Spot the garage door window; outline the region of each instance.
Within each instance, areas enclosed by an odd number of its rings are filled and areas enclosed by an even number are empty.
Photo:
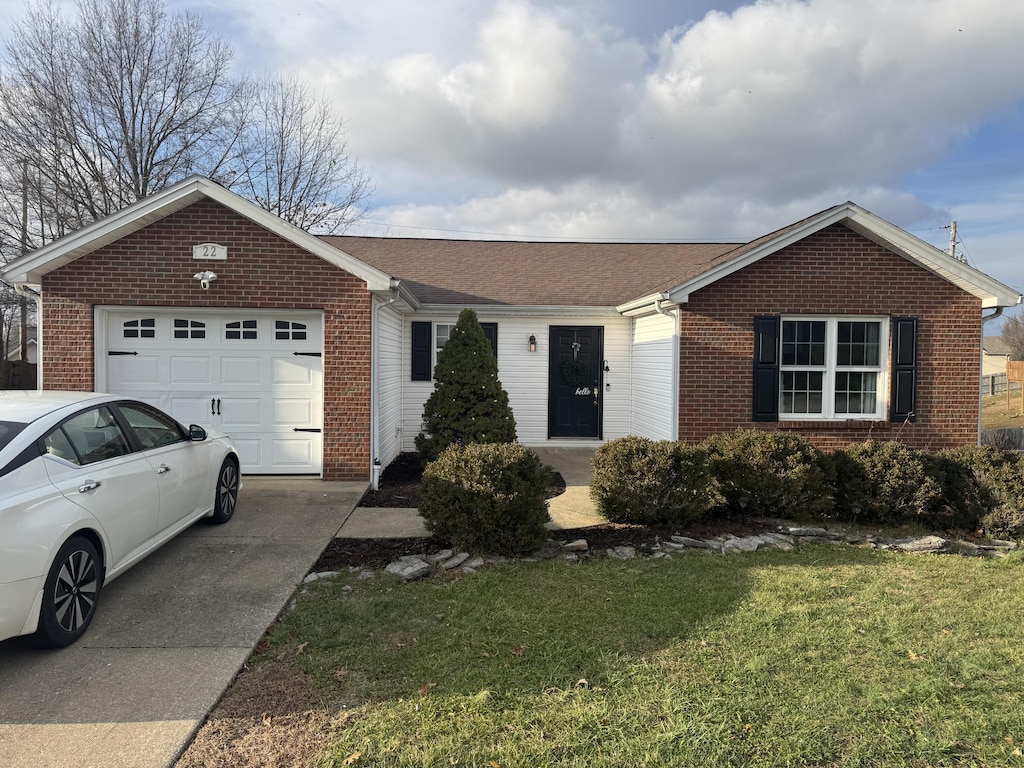
[[[206,339],[205,322],[185,319],[175,319],[173,335],[175,339]]]
[[[155,338],[155,318],[127,320],[123,324],[123,338]]]
[[[307,340],[307,327],[305,323],[277,320],[275,323],[275,340]]]
[[[255,340],[258,338],[257,333],[257,320],[245,320],[226,323],[225,339],[229,340]]]

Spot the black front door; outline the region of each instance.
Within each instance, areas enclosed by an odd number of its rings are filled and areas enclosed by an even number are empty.
[[[549,437],[577,437],[602,438],[602,413],[603,327],[551,326],[549,336]]]

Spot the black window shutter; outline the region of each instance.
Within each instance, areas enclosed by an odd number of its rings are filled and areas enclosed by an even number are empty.
[[[487,323],[480,323],[486,337],[491,346],[492,351],[496,359],[498,352],[498,324],[493,322],[489,322]]]
[[[778,421],[779,413],[779,354],[780,316],[757,316],[754,320],[753,387],[753,410],[752,419],[756,422],[767,422]]]
[[[432,359],[431,349],[432,339],[432,322],[412,322],[412,341],[411,380],[416,381],[430,381],[432,377],[431,363]]]
[[[915,421],[916,379],[916,354],[917,318],[902,317],[893,319],[892,340],[890,418],[893,422]]]

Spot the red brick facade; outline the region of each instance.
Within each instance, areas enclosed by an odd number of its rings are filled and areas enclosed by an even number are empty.
[[[324,384],[323,473],[326,480],[367,480],[370,466],[371,298],[364,282],[208,199],[194,204],[46,275],[43,284],[43,376],[46,389],[91,390],[94,386],[94,305],[323,310],[324,316]],[[214,263],[219,278],[209,291],[199,290],[193,275],[203,263],[192,259],[192,246],[204,242],[218,242],[228,247],[228,261]]]
[[[977,442],[979,369],[980,365],[981,301],[946,281],[841,225],[834,225],[693,293],[681,311],[679,439],[696,442],[714,433],[739,427],[796,430],[826,450],[869,439],[899,439],[913,447],[931,450]],[[754,316],[788,314],[909,316],[918,318],[917,354],[916,421],[904,424],[886,421],[792,422],[753,423],[752,418],[753,326]]]

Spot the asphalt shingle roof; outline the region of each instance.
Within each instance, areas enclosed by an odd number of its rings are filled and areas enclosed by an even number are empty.
[[[735,243],[615,243],[543,242],[378,238],[347,236],[324,236],[325,242],[398,279],[424,304],[488,304],[530,306],[616,306],[678,284],[688,275],[698,274],[738,247]]]

